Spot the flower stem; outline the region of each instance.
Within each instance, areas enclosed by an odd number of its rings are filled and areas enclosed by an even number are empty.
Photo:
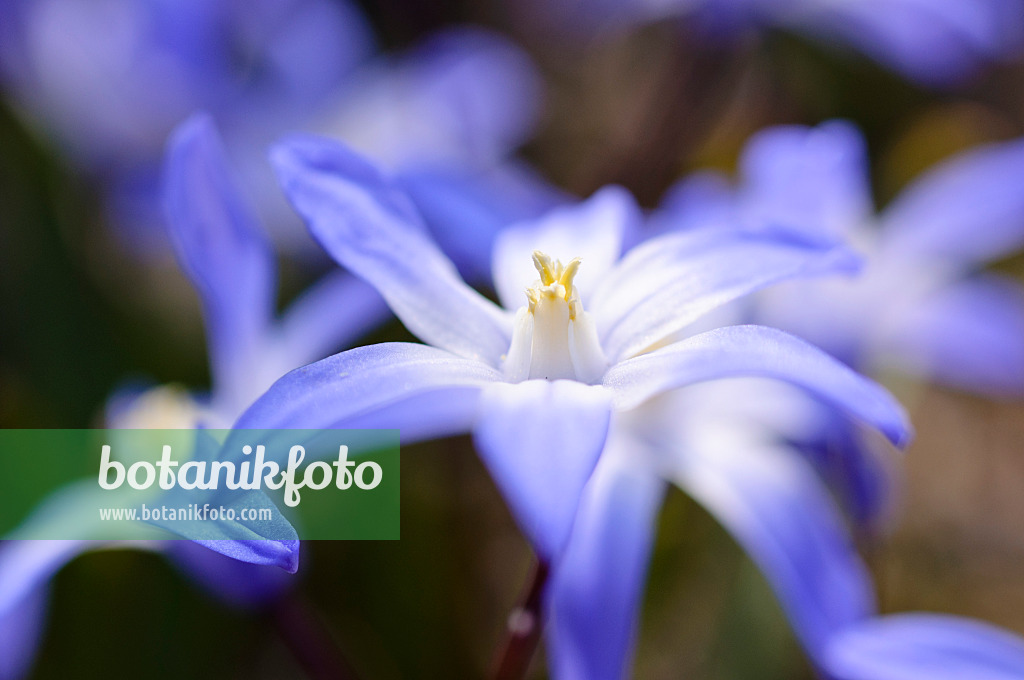
[[[538,561],[533,570],[530,582],[519,604],[509,616],[504,640],[501,646],[494,665],[495,671],[492,676],[496,680],[521,680],[525,675],[539,643],[544,624],[542,609],[544,591],[549,577],[549,565],[543,561]]]
[[[304,671],[311,680],[357,680],[358,676],[338,647],[333,637],[320,616],[306,600],[297,594],[281,598],[273,607],[271,613],[274,624],[280,637]]]

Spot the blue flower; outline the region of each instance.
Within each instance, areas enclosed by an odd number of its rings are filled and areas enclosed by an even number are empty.
[[[627,676],[658,509],[667,483],[673,483],[704,506],[729,531],[763,573],[818,674],[831,680],[1008,679],[1024,677],[1024,640],[984,624],[948,616],[922,614],[878,615],[868,570],[858,556],[840,512],[811,463],[779,437],[776,386],[745,381],[700,384],[663,397],[658,407],[617,428],[585,492],[568,547],[553,569],[547,603],[549,655],[554,677],[561,679],[611,680]]]
[[[180,264],[199,294],[206,325],[213,385],[209,396],[195,395],[173,386],[119,392],[108,402],[106,424],[111,428],[187,429],[229,427],[247,405],[284,373],[350,343],[389,316],[386,305],[372,288],[344,272],[329,275],[296,300],[278,320],[274,318],[275,267],[270,246],[237,189],[211,118],[199,114],[180,126],[169,144],[164,185],[169,231]],[[28,666],[41,627],[50,577],[69,561],[88,550],[131,547],[163,553],[196,582],[224,601],[241,606],[259,606],[281,593],[298,565],[298,541],[235,541],[103,542],[84,540],[6,541],[0,549],[0,630],[18,631],[0,641],[15,644],[18,653],[0,654],[0,678],[18,677]],[[85,504],[75,504],[81,494],[99,492],[92,482],[85,487],[74,485],[56,491],[24,523],[64,522]]]
[[[807,285],[789,281],[766,291],[743,311],[745,319],[774,326],[801,336],[862,372],[886,371],[910,375],[993,398],[1024,394],[1024,288],[1008,277],[978,271],[986,262],[1010,254],[1024,245],[1024,199],[1014,180],[1024,172],[1024,142],[1017,140],[974,149],[950,159],[922,175],[877,215],[873,206],[864,141],[852,124],[832,122],[813,128],[786,126],[769,129],[752,138],[741,159],[739,180],[734,184],[716,173],[701,173],[681,181],[670,193],[654,220],[656,232],[714,227],[758,232],[783,230],[825,244],[845,243],[860,250],[867,264],[856,277],[834,277]],[[792,435],[792,443],[814,458],[858,522],[870,527],[884,512],[893,476],[862,436],[825,411],[816,426]]]
[[[848,243],[866,256],[866,267],[856,277],[831,279],[809,286],[791,282],[766,291],[753,312],[755,319],[797,334],[861,371],[895,370],[987,396],[1016,396],[1024,394],[1024,288],[1008,277],[977,271],[987,263],[1024,247],[1024,198],[1017,179],[1024,175],[1024,141],[1016,140],[970,150],[947,160],[918,178],[877,215],[874,211],[863,141],[854,127],[834,121],[815,128],[777,127],[758,134],[749,144],[741,162],[741,177],[734,189],[714,174],[688,179],[678,186],[659,219],[664,228],[685,229],[714,222],[723,227],[753,230],[784,228],[823,242]]]
[[[609,187],[578,206],[559,208],[537,222],[499,234],[493,263],[496,289],[506,309],[489,301],[461,282],[449,261],[428,238],[412,202],[369,163],[337,143],[302,137],[277,149],[274,156],[285,190],[317,239],[337,261],[375,286],[402,322],[429,345],[395,343],[365,347],[337,355],[287,375],[249,409],[237,427],[389,426],[402,429],[403,442],[473,429],[480,451],[528,536],[546,558],[556,554],[565,543],[580,493],[600,455],[612,412],[633,409],[655,395],[689,383],[747,374],[772,376],[798,384],[881,428],[895,441],[906,437],[901,411],[888,395],[799,341],[769,329],[748,326],[720,329],[651,351],[660,342],[720,304],[785,278],[857,266],[846,251],[717,230],[671,235],[645,242],[620,258],[623,235],[640,216],[628,193]]]
[[[0,7],[0,77],[32,125],[40,125],[69,155],[103,182],[109,218],[136,245],[152,247],[161,243],[160,165],[165,141],[173,127],[197,110],[209,111],[224,132],[228,154],[241,176],[241,187],[280,244],[293,250],[310,245],[281,197],[265,161],[266,146],[283,131],[299,129],[339,135],[391,167],[403,166],[419,174],[453,167],[492,171],[531,134],[540,106],[539,80],[528,58],[504,38],[481,29],[459,28],[437,33],[401,57],[374,54],[374,37],[355,4],[328,0],[182,0],[111,0],[85,4],[69,0],[15,0]]]
[[[776,27],[804,33],[828,45],[843,45],[859,51],[907,77],[926,85],[944,85],[962,80],[987,62],[1017,56],[1024,45],[1024,4],[1017,0],[935,0],[927,3],[914,0],[606,0],[596,3],[577,0],[562,0],[554,5],[561,21],[572,21],[574,26],[628,25],[676,16],[689,16],[713,35],[731,34],[750,26]]]
[[[543,560],[553,565],[556,583],[572,569],[590,531],[609,532],[639,549],[616,548],[578,562],[583,570],[610,558],[608,595],[625,603],[638,588],[631,577],[645,562],[651,531],[643,529],[660,499],[662,469],[631,441],[657,416],[659,403],[684,386],[742,376],[769,378],[804,389],[903,444],[910,435],[901,409],[886,392],[811,346],[773,329],[754,326],[724,327],[674,341],[673,336],[718,306],[780,280],[857,267],[847,251],[789,239],[712,229],[658,236],[622,253],[624,236],[637,228],[640,217],[631,197],[620,188],[606,188],[581,204],[557,208],[543,218],[506,229],[497,238],[492,264],[501,308],[466,286],[426,232],[411,199],[365,160],[340,145],[312,138],[296,138],[275,150],[274,157],[285,190],[317,239],[336,260],[374,285],[406,327],[429,344],[391,343],[353,349],[297,370],[282,378],[239,419],[237,427],[399,427],[404,443],[471,431],[478,449],[519,524]],[[606,627],[588,649],[600,655],[593,667],[605,669],[590,677],[618,677],[624,665],[632,616],[611,615],[612,608],[597,617],[569,617],[576,622]],[[614,494],[628,504],[605,516],[588,501],[610,473],[616,481]],[[586,593],[586,574],[579,573],[565,583]],[[753,539],[769,545],[777,539],[753,525]],[[559,649],[571,649],[571,642],[555,641]]]
[[[107,167],[137,160],[159,161],[168,132],[199,108],[213,111],[221,123],[250,129],[270,123],[276,129],[322,101],[350,71],[369,57],[374,44],[367,23],[351,3],[319,0],[196,1],[118,0],[82,4],[69,0],[15,0],[4,4],[0,56],[6,86],[80,160],[89,166]]]
[[[869,575],[853,548],[844,521],[813,465],[834,482],[837,468],[858,520],[871,519],[883,502],[884,471],[877,468],[874,453],[857,432],[805,400],[766,386],[742,383],[692,387],[669,398],[623,437],[617,461],[611,442],[589,487],[565,557],[554,573],[550,599],[552,655],[558,677],[619,677],[627,662],[663,477],[695,497],[736,537],[769,581],[808,655],[823,676],[843,680],[927,678],[1014,678],[1024,676],[1024,641],[978,623],[951,617],[920,615],[877,616]],[[872,368],[873,352],[892,357],[879,329],[913,327],[935,294],[942,299],[976,290],[973,266],[1016,246],[1024,234],[1024,201],[1013,186],[1024,151],[1016,142],[967,153],[923,177],[877,219],[893,234],[875,234],[862,140],[852,127],[835,122],[816,129],[780,128],[758,135],[742,158],[742,181],[735,189],[715,174],[689,178],[676,188],[655,219],[655,232],[699,231],[711,225],[724,230],[796,234],[825,246],[847,238],[861,247],[883,244],[870,252],[865,269],[849,279],[782,283],[762,292],[760,303],[739,311],[794,328],[859,368]],[[934,364],[937,377],[984,392],[1016,391],[1024,335],[1011,331],[1022,317],[1018,302],[995,308],[981,297],[945,319],[947,331],[964,337],[940,338],[942,348],[960,347]],[[916,333],[922,344],[907,348],[906,367],[919,368],[936,339]],[[967,343],[988,337],[987,347],[1006,348],[979,360]],[[661,474],[638,474],[634,462],[642,450]],[[820,460],[819,454],[843,440],[833,460]]]

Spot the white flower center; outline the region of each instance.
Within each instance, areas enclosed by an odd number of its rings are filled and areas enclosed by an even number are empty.
[[[512,381],[531,379],[572,379],[590,383],[598,381],[605,371],[607,363],[592,320],[584,310],[573,280],[581,264],[581,258],[574,258],[566,266],[539,251],[533,251],[533,262],[541,277],[526,292],[528,304],[517,311],[511,345],[504,364],[504,373]]]

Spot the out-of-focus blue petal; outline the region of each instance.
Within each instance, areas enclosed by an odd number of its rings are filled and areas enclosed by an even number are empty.
[[[1024,193],[1020,189],[1020,177],[1024,176],[1024,139],[989,146],[963,153],[937,166],[916,180],[882,213],[883,251],[888,257],[934,259],[956,265],[970,266],[1005,255],[1024,246]]]
[[[549,659],[553,677],[563,680],[616,680],[627,677],[647,569],[653,542],[657,514],[664,491],[664,482],[636,461],[636,452],[629,444],[612,437],[586,487],[568,545],[552,567],[547,603],[550,612],[547,631]]]
[[[994,275],[983,275],[949,285],[916,302],[880,342],[878,362],[891,364],[905,371],[917,372],[932,380],[985,395],[1018,396],[1024,394],[1024,289],[1015,281]]]
[[[234,186],[224,153],[212,121],[207,115],[197,115],[182,124],[170,140],[165,171],[164,200],[170,237],[180,264],[195,286],[202,302],[209,340],[209,349],[216,392],[232,406],[242,408],[247,401],[243,386],[271,316],[275,274],[272,251]]]
[[[297,137],[273,150],[273,159],[286,194],[307,223],[314,236],[337,261],[376,288],[402,322],[424,341],[463,356],[474,357],[496,366],[510,345],[511,321],[506,313],[466,285],[453,265],[431,241],[412,201],[368,162],[340,144],[310,137]]]
[[[764,377],[777,379],[793,384],[878,430],[897,446],[905,446],[911,438],[911,428],[904,410],[894,398],[879,385],[855,372],[823,352],[795,337],[771,328],[756,326],[730,326],[706,332],[612,366],[604,377],[603,384],[614,389],[616,408],[629,409],[662,392],[690,384],[727,377]]]
[[[721,173],[710,171],[698,171],[678,181],[666,191],[659,206],[651,215],[643,236],[652,237],[671,231],[688,231],[696,229],[713,228],[723,229],[739,227],[737,199],[730,181]],[[638,244],[638,239],[627,243],[629,249]]]
[[[850,229],[860,226],[873,212],[869,183],[868,164],[864,139],[855,126],[841,121],[831,121],[815,127],[787,126],[773,127],[754,135],[746,145],[741,161],[742,192],[740,198],[746,228],[779,228],[798,231],[812,239],[841,242]]]
[[[400,428],[404,444],[426,436],[444,436],[467,431],[475,415],[479,392],[487,384],[501,379],[501,373],[477,361],[463,359],[439,349],[413,343],[387,343],[356,348],[293,371],[279,380],[242,415],[234,427],[241,429]]]
[[[893,500],[896,473],[882,452],[876,449],[875,443],[855,424],[836,410],[822,406],[822,424],[798,439],[791,439],[787,442],[809,459],[829,486],[836,492],[843,508],[861,528],[875,529],[894,506]]]
[[[456,265],[465,279],[475,284],[492,285],[491,263],[494,238],[501,230],[511,224],[536,218],[557,205],[568,202],[570,198],[548,183],[525,166],[509,162],[492,169],[476,171],[457,167],[429,167],[401,172],[397,180],[413,200],[437,243]]]
[[[372,286],[344,271],[337,271],[328,274],[300,295],[288,308],[282,318],[278,330],[282,353],[290,359],[293,367],[304,365],[351,345],[362,336],[391,317],[390,309]]]
[[[519,48],[498,34],[474,28],[457,28],[436,34],[409,58],[413,70],[412,79],[423,83],[422,94],[429,100],[431,109],[448,112],[447,118],[433,121],[438,125],[447,122],[453,134],[461,138],[462,146],[471,152],[470,158],[499,160],[526,140],[539,114],[542,93],[540,79],[529,59]]]
[[[232,103],[231,117],[254,116],[258,118],[272,118],[267,123],[280,125],[284,116],[308,116],[311,108],[320,104],[345,76],[371,56],[374,40],[370,26],[355,4],[346,0],[230,0],[222,4],[229,8],[229,22],[240,69],[248,66],[253,76],[247,79],[246,96]]]
[[[49,581],[58,570],[83,552],[105,546],[104,542],[77,540],[9,540],[0,544],[0,620],[9,621],[11,616],[18,616],[19,609],[45,590]]]
[[[50,579],[67,564],[86,551],[122,546],[145,549],[156,549],[156,544],[151,542],[122,542],[75,540],[8,540],[0,543],[0,680],[17,680],[27,672],[41,638]],[[44,512],[35,514],[29,521],[53,522],[54,518]],[[54,497],[56,501],[69,500],[65,493],[64,498]],[[64,510],[74,509],[65,504]]]
[[[924,614],[899,614],[869,619],[835,636],[827,649],[826,668],[829,677],[833,680],[1018,680],[1024,676],[1024,639],[990,625],[959,617]]]
[[[848,0],[835,3],[805,3],[804,7],[788,13],[783,7],[776,13],[780,22],[834,40],[843,40],[902,74],[927,85],[943,85],[962,80],[987,59],[1008,55],[1020,46],[1024,33],[1020,3],[1003,0]]]
[[[43,625],[47,609],[48,589],[41,586],[21,600],[15,607],[8,611],[0,611],[0,680],[19,680],[27,675],[42,641]]]
[[[585,305],[598,282],[602,280],[620,258],[624,234],[636,229],[643,217],[631,194],[620,187],[611,186],[598,191],[590,198],[574,205],[558,207],[534,221],[514,225],[497,236],[492,259],[495,287],[504,306],[511,310],[524,305],[524,292],[539,278],[531,254],[538,250],[566,264],[577,256],[584,261],[573,281]]]
[[[296,579],[287,571],[276,566],[256,564],[231,558],[190,541],[169,541],[164,543],[165,554],[193,580],[213,596],[229,604],[242,607],[257,607],[267,604],[284,593]]]
[[[322,133],[342,140],[388,169],[409,168],[422,163],[453,162],[478,167],[488,167],[500,161],[525,140],[534,127],[541,106],[541,81],[525,53],[502,36],[485,30],[465,27],[438,32],[400,60],[382,61],[357,74],[344,90],[338,111],[318,129]]]
[[[474,428],[474,440],[481,457],[504,496],[525,535],[529,538],[542,559],[549,560],[559,553],[568,539],[584,487],[592,473],[604,446],[610,418],[610,395],[606,389],[573,381],[551,381],[535,380],[516,384],[498,383],[486,389],[481,398],[478,420]]]
[[[755,562],[775,592],[792,625],[811,658],[819,662],[831,635],[874,612],[874,600],[869,572],[859,558],[838,511],[815,472],[806,461],[786,448],[755,444],[723,433],[720,443],[709,437],[703,439],[704,446],[689,447],[671,454],[669,477],[713,514],[730,531]]]
[[[250,540],[240,540],[233,538],[213,538],[211,539],[194,539],[194,542],[215,552],[238,561],[255,565],[261,565],[279,567],[288,573],[294,574],[298,570],[299,562],[299,539],[283,540],[268,540],[264,539]]]
[[[642,351],[719,306],[769,285],[787,279],[831,272],[850,273],[858,268],[861,260],[853,253],[843,248],[821,247],[794,236],[752,234],[734,230],[703,229],[658,237],[645,242],[628,253],[608,276],[604,277],[594,294],[588,309],[594,316],[606,354],[612,363]]]

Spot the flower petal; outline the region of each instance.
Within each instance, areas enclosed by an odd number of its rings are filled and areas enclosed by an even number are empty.
[[[492,285],[492,254],[495,238],[500,231],[511,224],[535,219],[554,207],[567,201],[568,197],[525,166],[507,162],[495,168],[473,172],[460,168],[430,168],[401,172],[397,180],[413,200],[438,244],[453,261],[467,281],[477,284]]]
[[[1024,676],[1024,639],[988,624],[953,616],[920,614],[899,614],[871,619],[853,627],[835,637],[828,648],[827,669],[830,678],[837,680],[1017,680]]]
[[[813,128],[797,126],[777,126],[758,133],[747,144],[741,160],[742,186],[741,198],[744,222],[751,228],[778,227],[799,231],[811,239],[838,241],[843,239],[848,231],[862,224],[873,212],[867,156],[864,139],[856,127],[843,121],[832,121]]]
[[[296,580],[289,572],[276,566],[252,563],[252,560],[239,560],[211,550],[192,541],[167,541],[162,543],[166,556],[194,582],[202,587],[212,596],[231,605],[243,607],[256,607],[265,604],[282,595]]]
[[[20,607],[45,590],[51,578],[66,564],[82,553],[90,550],[104,547],[110,544],[100,541],[72,540],[8,540],[0,544],[0,614],[0,620],[7,620],[17,612]]]
[[[406,443],[428,436],[444,436],[466,431],[475,415],[478,394],[485,385],[501,379],[501,373],[480,362],[460,358],[437,348],[411,343],[384,343],[349,350],[289,373],[279,380],[243,414],[235,425],[236,429],[396,428],[402,430],[402,442]]]
[[[483,392],[474,438],[477,449],[522,529],[543,559],[549,560],[560,552],[568,539],[584,488],[594,469],[604,445],[610,418],[610,394],[603,388],[565,380],[555,381],[533,380],[516,384],[502,383],[491,386]]]
[[[560,679],[617,680],[627,676],[657,519],[664,492],[664,482],[637,463],[628,442],[612,438],[584,491],[581,506],[566,549],[553,566],[548,595],[549,619],[547,631],[549,660],[552,676]]]
[[[851,272],[859,267],[860,259],[847,249],[816,246],[795,235],[749,233],[733,230],[702,229],[696,231],[664,235],[650,240],[633,249],[603,281],[593,297],[589,310],[593,314],[607,357],[613,363],[641,352],[715,308],[764,287],[787,279],[836,272]]]
[[[898,476],[881,443],[876,438],[865,436],[863,429],[832,408],[819,404],[821,421],[818,426],[809,430],[804,435],[789,439],[790,446],[799,451],[814,465],[824,480],[837,495],[844,511],[861,527],[870,531],[878,529],[893,508]]]
[[[970,266],[1008,254],[1024,246],[1024,196],[1017,178],[1024,175],[1024,139],[996,144],[963,153],[939,165],[919,178],[886,209],[881,217],[884,230],[883,250],[891,257],[936,258],[952,264]]]
[[[209,350],[216,391],[232,404],[245,405],[247,395],[234,393],[245,390],[246,376],[272,313],[275,282],[275,268],[271,249],[235,184],[220,140],[211,118],[201,114],[189,119],[178,128],[169,142],[164,173],[163,197],[170,238],[180,265],[191,280],[201,299],[209,340]]]
[[[462,356],[477,358],[496,366],[509,345],[511,321],[502,310],[467,286],[460,278],[454,266],[429,238],[421,219],[409,198],[381,175],[374,166],[339,143],[307,136],[298,136],[275,148],[272,157],[284,190],[316,239],[338,262],[376,288],[402,322],[422,340]]]
[[[539,250],[565,264],[579,256],[584,262],[574,280],[585,305],[596,285],[618,260],[621,254],[624,233],[635,230],[642,217],[633,197],[621,187],[611,186],[598,191],[590,198],[577,204],[558,207],[537,220],[513,226],[500,233],[495,240],[493,263],[495,287],[501,301],[507,309],[515,309],[525,305],[524,291],[539,277],[532,260],[532,252]]]
[[[725,430],[719,437],[703,437],[703,446],[688,447],[674,455],[668,476],[714,515],[745,549],[769,582],[810,657],[819,662],[830,636],[874,612],[874,598],[869,573],[859,558],[838,511],[812,467],[797,452],[781,447],[752,443]]]
[[[690,384],[727,377],[768,377],[791,383],[880,431],[898,447],[907,444],[911,436],[911,429],[904,410],[886,390],[800,339],[777,330],[758,326],[732,326],[712,330],[615,365],[605,375],[603,383],[614,390],[616,408],[625,410],[635,407],[656,394]]]
[[[658,207],[651,214],[642,234],[650,237],[673,231],[691,231],[697,229],[734,229],[737,225],[737,202],[734,188],[729,178],[720,172],[704,170],[689,174],[666,190]],[[627,249],[634,247],[639,241],[627,240]]]
[[[290,363],[289,370],[322,358],[347,347],[392,316],[390,309],[373,287],[348,273],[340,270],[327,275],[304,292],[287,309],[280,323],[279,332],[282,353]]]
[[[382,58],[347,81],[342,100],[320,127],[320,132],[342,140],[388,169],[407,168],[437,162],[484,168],[501,162],[531,134],[540,112],[541,81],[527,54],[502,35],[477,28],[460,27],[436,32],[397,60]]]
[[[1024,394],[1024,291],[1016,281],[992,275],[984,275],[948,286],[929,296],[916,301],[879,342],[880,362],[956,387],[988,395],[1018,396]]]
[[[19,680],[27,676],[38,651],[42,638],[48,603],[48,590],[45,586],[36,589],[30,593],[9,611],[0,611],[0,680]]]
[[[847,42],[882,63],[908,77],[930,86],[946,86],[962,80],[977,69],[986,57],[1008,56],[1019,47],[1024,36],[1024,26],[1017,5],[999,0],[979,0],[972,2],[957,0],[860,0],[851,2],[808,4],[803,11],[779,13],[780,22],[808,31],[829,42]]]

